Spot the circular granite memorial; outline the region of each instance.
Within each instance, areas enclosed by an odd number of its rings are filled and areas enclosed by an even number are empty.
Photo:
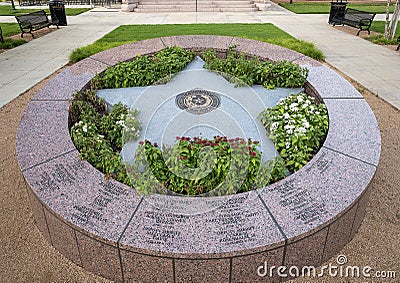
[[[275,282],[279,279],[276,273],[265,274],[265,266],[318,266],[336,254],[352,239],[362,222],[369,194],[369,185],[375,173],[380,157],[381,143],[378,125],[373,113],[361,94],[349,83],[333,71],[320,63],[294,51],[266,43],[241,38],[214,36],[181,36],[152,39],[128,44],[96,54],[70,67],[49,81],[34,97],[25,111],[17,133],[17,158],[28,188],[33,213],[38,227],[48,241],[65,256],[86,270],[119,282]],[[161,195],[139,195],[136,191],[112,179],[106,180],[103,174],[81,159],[70,138],[68,116],[69,100],[75,91],[85,88],[96,74],[119,62],[131,60],[139,55],[155,53],[167,46],[179,46],[195,51],[202,51],[212,48],[225,55],[231,45],[237,46],[237,51],[272,61],[285,60],[293,62],[309,69],[308,81],[305,86],[305,92],[324,102],[329,112],[329,131],[323,146],[310,162],[300,170],[286,178],[265,188],[235,195],[216,197],[185,197]],[[203,111],[218,107],[218,95],[194,91],[185,93],[175,102],[181,106]],[[210,107],[196,107],[197,102]]]

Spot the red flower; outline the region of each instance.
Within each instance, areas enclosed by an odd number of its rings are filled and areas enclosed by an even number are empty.
[[[158,147],[158,144],[156,143],[154,143],[154,147]]]
[[[145,143],[143,141],[139,141],[139,144],[142,145]]]
[[[182,159],[185,160],[188,158],[186,156],[182,156]]]

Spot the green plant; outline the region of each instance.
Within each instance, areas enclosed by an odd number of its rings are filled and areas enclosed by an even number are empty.
[[[206,63],[205,68],[222,73],[226,77],[231,81],[239,85],[243,84],[248,85],[252,85],[257,84],[262,85],[268,89],[278,87],[299,87],[304,85],[308,74],[308,70],[304,69],[300,66],[290,62],[285,61],[273,62],[268,61],[262,62],[255,58],[247,59],[244,55],[231,50],[228,54],[226,59],[218,58],[213,50],[209,50],[203,53],[202,56]]]
[[[17,40],[9,38],[4,38],[4,42],[0,42],[0,49],[11,49],[18,46],[23,44],[26,43],[26,40],[22,39],[17,39]]]
[[[261,164],[261,155],[257,148],[258,142],[240,138],[230,139],[223,137],[215,136],[212,140],[199,138],[177,137],[178,142],[174,146],[159,148],[158,144],[153,144],[147,140],[140,143],[135,156],[135,164],[128,169],[132,178],[132,182],[136,189],[143,193],[156,192],[172,192],[187,195],[196,195],[200,194],[213,195],[221,195],[244,192],[257,188],[264,187],[271,183],[286,177],[286,170],[282,162],[278,159]]]
[[[72,141],[80,153],[80,158],[86,160],[109,177],[112,177],[131,186],[131,183],[119,153],[123,144],[124,136],[124,131],[129,133],[125,135],[134,140],[138,138],[141,128],[140,122],[136,118],[138,111],[129,112],[128,108],[119,103],[115,105],[110,112],[106,112],[106,107],[104,102],[96,96],[95,92],[89,90],[76,92],[70,104],[70,122],[72,126],[70,130]]]
[[[162,78],[168,77],[181,71],[187,64],[193,60],[194,54],[179,47],[167,47],[162,50],[153,56],[140,56],[131,62],[123,62],[111,67],[107,68],[103,74],[94,78],[93,81],[96,88],[117,88],[152,85]]]
[[[295,172],[304,166],[312,157],[320,147],[326,135],[328,128],[328,114],[325,105],[321,103],[319,104],[315,103],[314,98],[303,93],[299,94],[293,94],[282,100],[275,106],[267,109],[261,113],[261,120],[265,127],[269,136],[275,143],[277,149],[284,161],[286,166],[291,172]]]

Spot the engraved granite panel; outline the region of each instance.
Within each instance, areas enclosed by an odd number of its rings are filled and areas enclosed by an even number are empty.
[[[89,237],[79,232],[76,232],[77,240],[82,261],[82,265],[84,269],[109,279],[119,282],[123,281],[118,250],[118,248],[96,240],[96,239]]]
[[[314,229],[321,225],[328,222],[342,212],[358,198],[370,181],[376,168],[373,166],[325,148],[322,148],[314,158],[303,168],[296,173],[279,182],[272,185],[260,191],[262,197],[289,240],[289,242],[305,236]]]
[[[30,188],[27,189],[28,193],[31,207],[34,218],[36,225],[45,238],[50,244],[52,243],[49,232],[44,212],[43,206],[37,197]]]
[[[331,100],[326,98],[325,102],[330,116],[329,123],[329,131],[324,146],[371,164],[377,166],[379,162],[381,145],[380,131],[375,117],[368,104],[365,100],[351,99]]]
[[[37,166],[24,172],[26,178],[31,188],[41,199],[47,206],[51,207],[54,212],[66,220],[84,230],[111,241],[117,242],[140,200],[140,198],[135,191],[120,183],[113,180],[105,180],[104,175],[95,169],[85,161],[80,161],[78,157],[78,153],[75,151],[46,163]]]
[[[232,267],[231,282],[261,282],[268,283],[279,282],[279,278],[276,273],[270,273],[268,267],[274,266],[278,266],[282,265],[283,261],[283,256],[284,248],[282,247],[277,249],[271,250],[264,252],[241,257],[236,257],[232,259]]]
[[[67,152],[75,149],[70,137],[68,129],[68,102],[64,101],[54,101],[50,102],[40,101],[32,101],[28,106],[22,118],[18,129],[16,145],[16,149],[19,165],[22,171],[26,169],[51,159]]]
[[[353,238],[360,227],[364,218],[370,194],[373,188],[370,184],[369,186],[365,191],[361,198],[358,202],[358,205],[356,214],[352,229],[350,238]]]
[[[333,70],[325,66],[305,66],[308,68],[309,72],[307,79],[308,82],[312,84],[314,88],[318,91],[319,95],[324,99],[329,98],[346,98],[363,99],[362,95],[347,81]]]
[[[284,266],[288,267],[293,266],[297,266],[298,268],[302,268],[305,266],[318,266],[322,264],[322,261],[325,243],[326,242],[328,227],[297,242],[292,243],[288,245],[286,250]]]
[[[80,255],[75,234],[75,230],[62,221],[56,217],[45,208],[45,212],[50,234],[52,240],[52,244],[58,251],[78,265],[82,266]]]
[[[230,272],[230,259],[214,259],[212,260],[175,260],[175,278],[177,283],[191,282],[194,283],[206,283],[225,282],[229,282]]]
[[[169,258],[156,257],[148,256],[141,254],[133,253],[125,250],[121,250],[121,255],[122,265],[124,276],[124,280],[130,282],[141,282],[145,283],[162,282],[174,282],[173,269],[173,260]]]
[[[86,86],[86,85],[96,74],[100,73],[106,69],[107,65],[92,59],[88,58],[73,65],[69,68],[59,74],[54,78],[47,83],[33,98],[33,100],[67,100],[72,98],[72,94]]]
[[[325,262],[334,255],[338,253],[351,239],[351,234],[352,228],[356,213],[357,205],[355,205],[341,217],[333,222],[329,227],[327,239],[323,257],[323,262]]]
[[[189,257],[193,254],[202,254],[201,257],[215,257],[215,254],[233,252],[237,255],[242,253],[246,254],[246,250],[257,248],[272,248],[283,244],[284,238],[255,192],[232,195],[232,196],[208,198],[182,197],[155,195],[145,199],[134,216],[121,240],[122,245],[132,246],[145,250],[150,250],[168,254],[173,253],[180,257]]]

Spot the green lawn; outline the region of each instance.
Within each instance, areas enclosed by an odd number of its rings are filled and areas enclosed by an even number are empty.
[[[287,3],[280,3],[281,6],[295,13],[300,14],[329,14],[330,10],[330,2],[321,3],[319,2],[315,3],[305,2],[295,2],[291,4]],[[359,4],[353,4],[349,3],[346,7],[368,12],[382,14],[386,14],[386,3]],[[390,12],[393,13],[394,7],[394,3],[390,7]]]
[[[399,26],[396,30],[395,36],[393,40],[389,40],[385,39],[383,35],[384,35],[385,25],[385,21],[373,21],[372,25],[371,26],[371,30],[377,32],[381,34],[377,35],[373,35],[367,38],[369,40],[374,43],[379,44],[389,45],[390,44],[396,45],[398,44],[397,39],[398,36],[400,36],[400,30]]]
[[[70,57],[71,61],[76,62],[104,50],[120,45],[135,41],[166,36],[187,35],[218,35],[243,37],[268,42],[286,47],[297,51],[318,60],[324,59],[323,53],[311,43],[299,40],[293,37],[271,24],[181,24],[179,25],[124,25],[117,28],[94,43],[90,45],[74,50]]]
[[[27,42],[23,39],[17,39],[15,40],[7,37],[20,33],[20,29],[18,24],[16,23],[0,23],[1,29],[2,27],[3,36],[5,41],[4,43],[0,43],[0,49],[10,49],[25,43]]]
[[[2,27],[3,35],[4,37],[8,37],[19,33],[21,32],[18,23],[0,23],[1,29]]]
[[[373,21],[372,25],[371,26],[371,30],[377,32],[384,34],[385,28],[385,21]],[[400,25],[396,30],[396,39],[400,34]]]
[[[43,6],[43,9],[19,9],[13,10],[11,5],[3,6],[2,4],[0,7],[0,16],[13,16],[17,15],[24,14],[40,10],[45,10],[47,14],[50,14],[49,10],[47,6]],[[66,15],[69,16],[74,16],[90,10],[90,8],[66,8]]]

